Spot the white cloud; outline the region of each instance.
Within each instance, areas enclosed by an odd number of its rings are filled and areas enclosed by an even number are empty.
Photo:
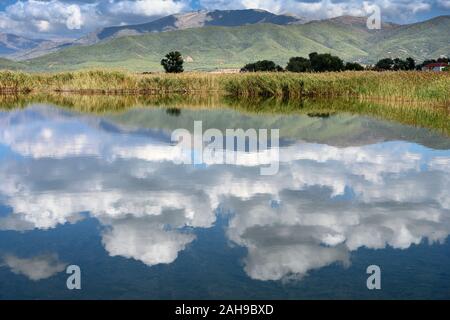
[[[199,9],[192,0],[100,0],[94,1],[48,0],[22,0],[10,5],[0,12],[0,29],[4,32],[9,32],[36,36],[40,34],[53,35],[80,36],[95,29],[108,26],[142,23],[167,15]],[[367,15],[372,12],[371,5],[375,4],[379,6],[384,17],[390,20],[406,22],[415,20],[417,14],[430,11],[434,8],[440,10],[450,8],[449,0],[375,0],[371,1],[355,0],[344,1],[324,0],[313,1],[287,0],[199,0],[200,7],[208,10],[217,9],[262,9],[277,13],[292,13],[310,19],[330,18],[342,15]]]
[[[168,15],[181,12],[183,10],[188,8],[188,2],[181,0],[142,0],[130,1],[126,0],[120,1],[112,2],[108,8],[109,12],[117,15],[121,15],[130,14],[138,16],[153,16]]]
[[[303,277],[311,270],[337,262],[347,265],[351,252],[361,247],[376,249],[388,246],[403,250],[423,241],[442,242],[450,235],[450,155],[448,151],[433,150],[406,142],[386,142],[360,146],[340,147],[298,141],[280,149],[280,174],[261,178],[256,159],[235,165],[211,165],[201,169],[175,164],[176,154],[160,135],[106,130],[96,118],[75,117],[51,108],[37,107],[0,114],[0,144],[4,147],[0,167],[0,197],[3,204],[11,208],[12,213],[0,218],[0,230],[48,229],[79,220],[79,212],[87,212],[103,225],[102,242],[110,255],[136,259],[148,265],[173,262],[180,252],[194,240],[194,235],[184,228],[210,228],[216,220],[216,208],[222,208],[234,212],[226,229],[227,237],[233,242],[248,249],[244,268],[251,278],[263,280],[276,280],[291,276]],[[81,135],[90,144],[76,143]],[[274,200],[281,204],[277,207],[270,206]]]
[[[71,30],[74,29],[79,29],[81,28],[83,24],[83,20],[81,12],[80,7],[76,5],[71,5],[67,7],[67,17],[66,24],[67,28]]]
[[[430,10],[432,6],[431,1],[423,0],[385,0],[363,1],[358,0],[342,1],[323,0],[313,1],[289,0],[236,0],[228,1],[200,0],[200,2],[205,8],[214,9],[220,9],[225,7],[229,9],[241,8],[250,9],[261,9],[277,13],[292,13],[310,19],[317,19],[330,18],[344,15],[361,16],[365,16],[372,13],[371,6],[375,4],[381,8],[382,15],[387,18],[397,20],[399,14],[405,18],[410,18],[416,13]]]
[[[48,1],[40,0],[28,0],[24,1],[19,1],[6,7],[4,11],[0,12],[0,29],[7,32],[38,36],[41,32],[51,35],[80,35],[92,31],[97,28],[115,25],[140,23],[156,17],[168,15],[189,9],[187,0],[148,0],[128,1],[130,0],[108,1],[104,0],[89,3],[71,2],[59,0],[52,0]]]
[[[53,254],[49,254],[45,255],[42,255],[29,258],[20,258],[13,255],[7,255],[3,257],[3,264],[0,264],[0,266],[6,266],[10,268],[13,273],[23,275],[33,281],[37,281],[49,278],[60,272],[64,271],[67,265],[67,264],[59,261],[57,255]]]
[[[339,262],[345,265],[348,264],[349,254],[343,247],[327,247],[315,245],[311,245],[307,244],[290,244],[266,247],[248,246],[248,255],[245,261],[245,270],[252,279],[261,280],[279,280],[291,276],[296,278],[303,277],[310,270],[324,267],[333,263]]]
[[[75,4],[69,4],[61,2],[57,0],[45,1],[29,0],[24,2],[20,1],[7,7],[4,13],[7,17],[16,21],[22,21],[26,22],[32,21],[36,21],[42,24],[42,20],[53,25],[63,24],[68,30],[80,29],[84,23],[81,11],[82,10],[80,6]]]
[[[48,21],[44,20],[38,20],[40,21],[36,21],[36,25],[39,31],[42,32],[47,32],[50,28],[50,23]]]
[[[284,189],[278,196],[281,206],[277,208],[271,208],[269,204],[271,195],[262,195],[248,200],[236,198],[232,198],[221,204],[225,207],[233,207],[235,212],[229,223],[227,234],[230,240],[249,249],[245,262],[245,270],[250,277],[261,280],[277,280],[294,275],[301,277],[306,275],[311,270],[337,262],[346,265],[351,252],[361,247],[380,249],[389,246],[398,249],[405,249],[426,239],[431,243],[444,241],[450,233],[450,210],[434,208],[429,204],[421,204],[388,202],[354,203],[329,200],[326,196],[326,191],[311,187],[300,191]]]
[[[450,9],[450,0],[438,0],[437,2],[439,6],[440,6],[446,9]]]
[[[149,266],[172,263],[177,257],[179,252],[185,249],[186,246],[195,239],[194,235],[187,233],[181,233],[175,230],[164,230],[164,223],[146,222],[145,219],[137,219],[133,219],[112,221],[107,230],[102,234],[102,241],[106,249],[111,256],[121,256],[138,260]]]

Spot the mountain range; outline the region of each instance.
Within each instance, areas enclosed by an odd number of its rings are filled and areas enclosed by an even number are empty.
[[[18,52],[30,50],[37,47],[41,44],[47,40],[37,39],[31,39],[12,34],[4,33],[0,33],[0,55],[4,56],[6,55],[10,55],[14,54]]]
[[[72,42],[48,42],[36,40],[36,44],[32,44],[7,56],[21,61],[0,60],[0,68],[19,69],[34,71],[55,71],[94,67],[104,67],[125,68],[135,71],[153,71],[160,70],[159,60],[170,50],[179,50],[186,57],[186,70],[208,70],[226,68],[237,68],[248,62],[263,59],[270,59],[284,66],[291,56],[306,56],[311,52],[328,52],[339,56],[347,61],[358,61],[364,63],[372,63],[383,57],[412,57],[419,61],[450,54],[450,42],[447,34],[450,29],[450,16],[437,17],[430,20],[413,24],[403,25],[384,23],[381,30],[369,30],[366,25],[367,18],[346,16],[318,21],[311,21],[288,15],[277,15],[263,10],[228,10],[207,12],[201,11],[168,16],[145,24],[111,27],[98,30]]]
[[[160,32],[180,30],[210,26],[222,26],[231,27],[255,24],[267,23],[281,25],[304,23],[303,19],[290,15],[278,15],[262,10],[255,10],[247,9],[245,10],[229,10],[199,11],[170,15],[147,23],[134,25],[114,26],[103,28],[90,33],[76,40],[53,40],[31,39],[11,34],[0,34],[0,57],[6,58],[18,61],[26,60],[38,57],[67,47],[79,45],[90,45],[109,40],[125,36],[138,35],[154,32]]]
[[[32,58],[46,54],[57,50],[68,44],[72,44],[72,41],[68,40],[57,40],[35,39],[25,37],[7,33],[0,33],[0,57],[9,58],[15,60],[24,60]]]
[[[140,35],[145,33],[170,31],[213,26],[233,27],[246,25],[266,23],[280,25],[297,24],[305,22],[303,19],[290,15],[277,15],[267,11],[247,9],[245,10],[227,10],[205,11],[200,11],[171,15],[156,20],[148,23],[133,25],[107,27],[92,33],[78,40],[77,43],[90,44],[123,36]]]

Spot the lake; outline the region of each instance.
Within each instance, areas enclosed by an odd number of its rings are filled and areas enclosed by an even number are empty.
[[[384,119],[370,112],[360,113],[311,107],[305,112],[284,112],[282,105],[277,113],[251,112],[229,106],[233,104],[183,108],[183,101],[145,105],[133,102],[125,108],[115,107],[114,113],[81,97],[70,102],[36,100],[28,102],[7,101],[0,111],[0,299],[367,299],[450,299],[450,141],[447,118],[430,117],[440,126],[432,129],[423,115],[418,119],[404,115],[401,122],[396,113]],[[275,175],[260,175],[261,164],[250,154],[242,162],[189,164],[177,161],[171,134],[180,127],[193,132],[194,121],[201,121],[204,129],[279,129],[279,169]],[[80,266],[82,290],[67,290],[68,265]],[[381,271],[381,290],[368,290],[366,267],[377,265]]]

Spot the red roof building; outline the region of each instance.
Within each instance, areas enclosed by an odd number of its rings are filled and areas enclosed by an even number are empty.
[[[441,62],[442,63],[433,63],[426,65],[422,67],[422,71],[436,71],[438,72],[443,71],[444,68],[449,67],[449,65],[450,64]]]

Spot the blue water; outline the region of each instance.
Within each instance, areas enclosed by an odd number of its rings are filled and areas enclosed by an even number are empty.
[[[450,139],[432,131],[354,115],[340,114],[315,119],[305,116],[244,115],[228,110],[199,111],[185,110],[175,117],[160,108],[135,109],[112,115],[81,114],[46,105],[32,105],[27,108],[0,112],[0,299],[324,299],[450,299]],[[205,127],[234,128],[243,123],[250,123],[256,128],[280,128],[280,171],[272,176],[260,176],[261,163],[251,157],[239,164],[179,164],[169,137],[175,128],[193,129],[192,119],[204,121]],[[78,265],[81,269],[81,290],[67,290],[67,265]],[[366,269],[370,264],[381,267],[381,290],[368,290]]]

